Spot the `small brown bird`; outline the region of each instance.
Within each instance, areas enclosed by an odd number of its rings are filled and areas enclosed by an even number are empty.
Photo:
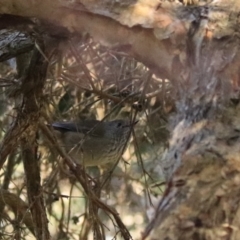
[[[125,120],[104,121],[92,120],[87,120],[79,122],[57,122],[52,124],[52,126],[56,132],[57,137],[65,149],[75,161],[86,166],[96,166],[103,165],[107,163],[113,163],[119,159],[124,152],[130,137],[131,129],[137,122],[131,123]]]

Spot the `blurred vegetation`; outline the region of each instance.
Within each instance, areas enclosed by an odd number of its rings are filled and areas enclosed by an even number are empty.
[[[131,58],[119,49],[108,49],[93,41],[91,37],[87,36],[61,42],[57,51],[49,62],[47,81],[45,85],[41,121],[45,124],[55,121],[83,119],[112,119],[127,118],[132,119],[136,116],[139,121],[135,128],[129,145],[121,161],[111,174],[111,178],[101,191],[101,199],[108,204],[116,209],[133,238],[139,236],[142,229],[152,216],[154,207],[161,196],[164,185],[160,183],[164,181],[161,171],[161,157],[168,144],[168,135],[167,122],[170,114],[174,113],[174,92],[168,80],[160,79],[141,63]],[[49,222],[49,228],[53,239],[93,239],[91,228],[91,216],[87,209],[88,200],[79,183],[71,173],[43,133],[39,130],[37,142],[38,146],[38,155],[41,172],[43,191]],[[0,132],[1,142],[16,116],[20,101],[18,96],[10,94],[19,84],[16,58],[0,63],[0,85],[1,89],[0,102],[0,124],[2,131]],[[1,171],[0,180],[2,188],[14,194],[27,204],[27,196],[24,170],[18,145],[14,148]],[[34,238],[18,216],[10,208],[7,203],[4,209],[0,209],[2,213],[1,232],[2,239],[12,239],[19,235],[24,239],[30,239]],[[99,209],[100,220],[104,227],[106,239],[120,239],[119,230],[113,223],[111,218]],[[101,174],[109,174],[93,167],[86,170],[96,181],[101,181]]]

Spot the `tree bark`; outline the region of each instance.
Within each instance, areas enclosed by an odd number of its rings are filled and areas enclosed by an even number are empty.
[[[177,125],[174,129],[169,150],[166,154],[165,159],[171,168],[176,163],[174,172],[169,179],[167,188],[161,202],[159,203],[155,217],[143,236],[144,239],[159,239],[159,235],[163,239],[239,239],[240,235],[239,222],[239,206],[240,196],[239,182],[240,178],[239,169],[240,140],[239,129],[239,105],[237,106],[232,103],[224,106],[220,111],[211,107],[205,115],[197,114],[194,116],[186,115]],[[201,113],[205,106],[200,106],[195,111]],[[170,164],[173,160],[175,163]],[[146,237],[151,232],[150,236]],[[193,111],[191,107],[189,110]]]

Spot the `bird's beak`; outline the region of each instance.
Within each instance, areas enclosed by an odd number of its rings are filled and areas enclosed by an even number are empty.
[[[132,126],[136,125],[139,121],[140,120],[137,120],[131,124]]]
[[[137,121],[131,122],[128,124],[123,127],[131,127],[135,126],[138,122],[140,120],[135,120]]]

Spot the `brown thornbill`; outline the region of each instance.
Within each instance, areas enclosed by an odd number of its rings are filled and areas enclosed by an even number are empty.
[[[131,129],[137,122],[132,123],[126,120],[119,119],[121,120],[108,121],[88,120],[77,122],[56,122],[51,125],[56,132],[57,138],[59,139],[60,143],[75,161],[86,166],[96,166],[103,165],[107,163],[113,163],[117,161],[121,156],[123,154],[129,140],[131,133]]]

